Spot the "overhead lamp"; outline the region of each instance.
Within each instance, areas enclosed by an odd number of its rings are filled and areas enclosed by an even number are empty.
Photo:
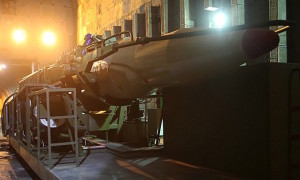
[[[214,5],[213,0],[204,0],[204,9],[210,11],[215,11],[219,9]]]
[[[54,45],[55,43],[55,34],[53,32],[49,31],[44,31],[46,32],[43,32],[42,36],[42,40],[45,45],[50,46]]]
[[[7,66],[4,64],[0,64],[0,70],[6,69]]]
[[[213,19],[214,25],[216,27],[221,28],[225,26],[227,19],[225,14],[221,12],[220,12],[216,14]]]
[[[20,43],[24,42],[26,39],[26,34],[25,30],[19,29],[15,30],[14,30],[13,34],[13,38],[15,41],[15,42],[19,44]]]
[[[219,9],[216,7],[206,7],[205,10],[211,11],[215,11]]]

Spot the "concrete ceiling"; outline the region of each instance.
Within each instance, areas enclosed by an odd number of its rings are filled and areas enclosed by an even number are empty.
[[[4,99],[16,89],[20,80],[25,76],[31,73],[31,66],[32,62],[37,62],[40,67],[47,66],[54,63],[60,55],[63,50],[69,49],[75,47],[76,43],[76,22],[77,0],[25,0],[11,0],[7,1],[0,1],[0,64],[4,64],[8,67],[0,71],[0,111]],[[51,31],[55,33],[56,39],[55,45],[51,47],[44,45],[41,40],[41,36],[44,31]],[[26,40],[24,43],[18,44],[12,38],[14,30],[21,29],[26,31]]]
[[[0,70],[0,110],[2,109],[2,105],[4,101],[6,98],[7,97],[14,92],[15,92],[18,86],[18,82],[26,75],[28,75],[31,71],[31,67],[29,66],[24,66],[22,65],[18,66],[14,66],[8,65],[6,69]]]

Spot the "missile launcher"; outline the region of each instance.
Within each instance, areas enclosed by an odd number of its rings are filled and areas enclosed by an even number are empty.
[[[124,105],[130,103],[133,99],[146,97],[158,89],[166,87],[185,85],[194,83],[204,81],[248,62],[252,61],[266,53],[277,47],[279,40],[278,32],[261,28],[264,25],[252,26],[243,25],[224,29],[208,29],[204,30],[194,29],[182,29],[158,38],[138,38],[134,40],[130,32],[124,32],[105,39],[91,35],[86,35],[86,40],[82,46],[78,46],[73,50],[69,52],[63,52],[59,60],[53,65],[40,70],[24,78],[20,83],[20,89],[28,82],[58,84],[63,87],[76,87],[79,97],[83,102],[87,99],[97,100],[100,107],[106,108],[110,105]],[[279,24],[288,25],[287,21],[275,21],[268,24]],[[116,36],[127,35],[121,40],[116,42]]]
[[[36,130],[39,125],[53,129],[52,134],[60,135],[53,131],[63,132],[71,127],[76,130],[84,126],[86,131],[108,130],[113,129],[119,132],[126,113],[124,106],[136,104],[138,98],[146,98],[163,88],[190,85],[203,82],[252,61],[269,52],[278,46],[279,40],[278,33],[282,32],[289,28],[293,23],[286,21],[269,21],[271,22],[254,25],[244,25],[220,29],[183,29],[155,38],[143,37],[133,38],[131,32],[123,32],[102,40],[100,36],[88,34],[83,45],[79,45],[71,51],[64,51],[54,65],[40,69],[20,80],[18,93],[12,95],[13,99],[10,103],[4,102],[3,114],[11,114],[2,118],[3,130],[5,135],[11,130],[20,136],[25,136],[28,142],[32,143],[40,130]],[[136,114],[127,114],[127,117],[139,118],[143,114],[137,109],[132,109]],[[284,26],[274,31],[264,28],[270,26]],[[45,88],[52,89],[44,91],[50,94],[39,96]],[[51,136],[45,132],[44,139]],[[67,91],[58,89],[67,87]],[[121,36],[125,36],[120,40],[116,40]],[[12,118],[20,119],[12,122]],[[53,140],[60,139],[58,135]]]

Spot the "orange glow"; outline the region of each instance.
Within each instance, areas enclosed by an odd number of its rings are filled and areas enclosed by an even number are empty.
[[[275,30],[276,33],[279,33],[284,31],[289,28],[291,27],[289,26],[284,26],[280,28]]]
[[[13,33],[13,38],[15,42],[19,44],[19,43],[23,43],[26,39],[26,34],[25,30],[17,29],[19,30],[15,30]]]
[[[196,169],[203,170],[211,172],[218,174],[219,172],[216,171],[212,169],[201,167],[190,164],[183,162],[172,159],[166,159],[163,161],[167,162],[175,164],[175,165],[184,166],[184,167]],[[224,175],[218,175],[222,177]],[[226,177],[225,175],[224,177]]]
[[[196,166],[183,162],[171,159],[167,159],[163,161],[168,162],[183,166],[192,168],[196,169],[200,169],[200,167]]]
[[[53,32],[47,31],[45,32],[43,32],[42,36],[42,40],[45,45],[50,46],[54,45],[55,43],[55,34]]]
[[[117,162],[120,166],[125,168],[137,174],[139,174],[150,179],[157,179],[155,178],[149,174],[141,170],[136,167],[125,161],[119,160],[117,160]]]
[[[5,69],[6,69],[7,66],[4,64],[0,64],[0,70]]]
[[[6,158],[3,158],[5,159],[1,160],[1,180],[2,178],[5,179],[19,179],[17,178],[21,176],[17,176],[18,170],[17,168],[12,166],[10,160]],[[0,151],[0,157],[9,157],[10,156],[8,152],[4,151]]]

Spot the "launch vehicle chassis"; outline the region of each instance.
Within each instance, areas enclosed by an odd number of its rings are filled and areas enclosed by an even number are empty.
[[[172,34],[157,38],[139,38],[134,42],[132,37],[121,42],[110,43],[111,39],[128,32],[121,33],[87,46],[80,46],[73,51],[62,55],[56,64],[38,71],[26,77],[20,83],[19,93],[12,95],[13,99],[6,105],[4,111],[5,130],[4,134],[8,135],[10,143],[13,147],[37,174],[41,179],[71,179],[86,178],[91,179],[146,178],[150,179],[161,178],[191,179],[200,178],[206,179],[217,178],[226,179],[230,178],[228,175],[189,164],[160,156],[138,159],[134,158],[124,159],[108,153],[105,149],[89,150],[80,153],[78,131],[83,129],[80,120],[84,121],[86,131],[101,131],[107,133],[112,129],[119,133],[125,117],[126,109],[121,106],[133,105],[137,98],[146,98],[158,88],[171,86],[175,84],[182,85],[203,81],[220,73],[225,72],[263,54],[276,47],[279,40],[278,33],[282,32],[289,28],[292,23],[284,21],[276,21],[254,26],[241,26],[225,29],[223,35],[213,40],[210,35],[215,33],[219,34],[218,31],[198,31]],[[248,37],[249,33],[260,34],[269,33],[271,41],[264,40],[266,47],[263,52],[241,51],[228,54],[227,47],[231,50],[233,46],[238,49],[244,49],[244,38]],[[203,52],[207,53],[205,49],[201,52],[198,46],[206,46],[208,41],[215,46],[210,47],[212,53],[221,43],[222,51],[218,56],[211,56],[210,62],[215,62],[211,64],[204,61],[198,61],[198,55],[192,53],[200,51],[199,56]],[[64,146],[72,148],[73,152],[67,151],[63,153],[53,154],[51,148],[55,146]],[[246,30],[250,28],[275,26],[281,25],[285,26],[274,31],[264,30]],[[154,49],[157,54],[162,54],[155,63],[138,64],[144,59],[153,59]],[[177,60],[185,58],[187,54],[193,54],[188,62],[187,66],[179,66]],[[104,114],[108,115],[102,118],[106,122],[98,125],[93,118]],[[134,120],[141,118],[139,108],[133,109],[135,116],[130,116]],[[193,44],[196,51],[185,45],[182,41],[189,42],[193,39],[197,44]],[[184,52],[181,56],[172,57],[175,54],[165,54],[166,51],[179,51]],[[82,104],[96,105],[101,104],[102,108],[90,109]],[[132,151],[141,151],[141,154],[150,154],[151,150],[137,150],[133,148]],[[246,45],[256,43],[252,38],[248,38]],[[236,37],[228,40],[228,33],[234,33]],[[198,66],[204,69],[207,74],[203,77],[203,72],[198,70]],[[160,65],[165,63],[169,67],[164,70]],[[118,148],[124,149],[122,144],[114,144]],[[56,119],[58,132],[51,125],[55,124]],[[247,61],[239,61],[244,56],[248,57]],[[111,144],[106,143],[104,148],[108,149]],[[217,63],[222,69],[214,68]],[[154,135],[159,136],[160,131],[156,131]],[[85,98],[92,102],[82,102]],[[190,72],[198,72],[197,76]],[[62,124],[58,125],[60,121],[66,121]],[[220,41],[220,37],[227,41]],[[52,109],[53,104],[58,106]],[[187,70],[182,72],[182,67]],[[234,44],[230,47],[226,44]],[[70,132],[73,127],[74,133]],[[224,57],[222,53],[229,56]],[[161,77],[156,74],[165,75]],[[129,147],[124,147],[129,151]],[[76,91],[78,95],[77,101]],[[40,126],[42,122],[44,126]]]
[[[9,134],[11,144],[18,145],[13,147],[16,149],[20,149],[21,146],[29,153],[33,155],[36,151],[36,156],[37,162],[40,161],[42,156],[47,156],[48,160],[48,168],[52,168],[52,147],[71,145],[73,150],[75,153],[75,158],[76,166],[78,166],[78,152],[79,148],[78,141],[77,114],[76,97],[76,88],[47,88],[47,86],[41,84],[39,85],[34,85],[27,85],[20,92],[25,94],[19,96],[17,95],[10,103],[10,112],[6,112],[10,117],[10,121],[9,126],[12,126],[11,131],[7,134]],[[72,109],[71,114],[62,116],[56,116],[50,115],[50,93],[62,94],[66,93],[72,96],[71,107]],[[74,140],[70,128],[68,129],[70,142],[62,142],[56,143],[52,142],[51,137],[51,128],[50,121],[59,121],[63,119],[68,119],[74,121]],[[33,121],[33,115],[29,112],[35,111],[36,115],[36,119],[45,118],[47,119],[47,146],[41,148],[41,127],[39,119],[36,121],[36,125]],[[41,112],[40,97],[42,96],[46,97],[46,110],[44,110],[46,113],[46,117],[41,117]],[[22,101],[26,104],[21,109],[19,106],[19,102]],[[36,110],[31,108],[34,100],[36,105]],[[32,134],[32,129],[35,129],[37,133],[35,137]],[[33,145],[33,139],[36,139],[37,141],[36,145]],[[40,89],[34,92],[34,90],[32,90],[36,88]],[[24,121],[26,124],[25,128],[23,125]],[[16,113],[11,113],[16,109]],[[25,116],[25,120],[20,118]],[[20,100],[23,96],[25,99]]]
[[[162,153],[163,147],[159,146],[146,148],[132,148],[128,146],[117,143],[112,143],[105,140],[102,143],[104,148],[96,149],[92,149],[80,150],[79,143],[77,123],[77,119],[76,90],[73,88],[56,88],[40,85],[38,91],[29,91],[37,87],[36,84],[31,86],[27,85],[23,90],[27,93],[25,102],[28,103],[26,112],[29,112],[31,104],[34,100],[38,105],[41,97],[46,98],[47,125],[48,142],[47,146],[41,147],[40,132],[40,123],[38,120],[36,125],[37,131],[37,145],[32,145],[32,136],[30,132],[29,126],[26,126],[27,131],[22,132],[21,121],[21,111],[17,111],[16,117],[18,127],[14,129],[15,122],[11,120],[12,131],[8,133],[9,142],[12,147],[26,162],[37,175],[42,179],[72,179],[85,178],[92,179],[133,178],[137,178],[141,179],[147,178],[154,179],[158,177],[188,177],[211,178],[222,177],[229,180],[230,176],[223,173],[207,169],[164,157]],[[70,142],[51,143],[50,119],[61,119],[63,118],[73,119],[74,123],[74,140],[69,129]],[[72,97],[70,102],[72,107],[72,114],[61,116],[55,116],[51,115],[49,93],[67,94]],[[58,146],[67,146],[73,146],[73,151],[63,152],[53,152],[51,147]],[[32,124],[31,120],[30,113],[27,113],[26,117],[26,124]],[[40,107],[36,105],[37,119],[39,119],[40,111],[44,111]],[[18,95],[14,100],[18,101]],[[14,105],[14,102],[9,103]]]
[[[197,166],[165,157],[160,153],[152,153],[151,156],[141,153],[139,157],[123,158],[114,154],[109,153],[106,149],[98,149],[86,151],[78,158],[79,166],[75,167],[75,161],[74,154],[57,154],[53,155],[52,160],[54,165],[52,169],[49,168],[36,158],[38,154],[28,151],[27,149],[22,143],[18,142],[16,138],[10,136],[9,141],[11,145],[16,151],[26,162],[37,175],[42,179],[85,179],[83,178],[92,179],[121,179],[119,178],[128,179],[162,179],[166,177],[180,179],[187,178],[214,179],[218,178],[221,179],[232,179],[233,176],[225,173]]]

